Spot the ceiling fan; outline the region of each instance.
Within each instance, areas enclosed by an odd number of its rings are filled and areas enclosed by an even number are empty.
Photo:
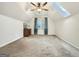
[[[49,10],[47,8],[43,8],[47,5],[47,2],[44,2],[43,4],[39,2],[36,3],[38,4],[36,4],[32,2],[30,3],[36,8],[31,9],[31,11],[37,11],[41,12],[42,10],[47,11]]]

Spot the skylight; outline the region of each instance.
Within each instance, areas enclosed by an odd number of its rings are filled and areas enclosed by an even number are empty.
[[[67,17],[71,15],[66,9],[64,9],[62,5],[58,2],[54,2],[53,4],[53,8],[60,14],[64,17]]]

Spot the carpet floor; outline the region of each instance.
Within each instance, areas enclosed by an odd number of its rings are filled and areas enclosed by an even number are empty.
[[[31,35],[33,36],[25,37],[16,41],[1,48],[0,49],[0,54],[4,54],[5,55],[6,54],[10,57],[79,57],[79,50],[78,50],[72,46],[68,44],[62,40],[55,36],[51,36],[45,35],[44,36],[40,35]]]

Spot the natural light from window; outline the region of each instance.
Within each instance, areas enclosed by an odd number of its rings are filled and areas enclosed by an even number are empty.
[[[67,17],[71,15],[70,12],[69,12],[64,8],[63,7],[59,2],[54,2],[53,5],[54,10],[55,10],[61,15],[65,17]]]

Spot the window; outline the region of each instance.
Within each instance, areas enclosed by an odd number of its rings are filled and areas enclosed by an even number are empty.
[[[64,9],[62,5],[58,2],[54,2],[53,4],[53,8],[60,14],[65,17],[67,17],[71,15],[66,9]]]
[[[36,28],[39,29],[44,29],[44,22],[42,20],[38,19],[36,24]]]

